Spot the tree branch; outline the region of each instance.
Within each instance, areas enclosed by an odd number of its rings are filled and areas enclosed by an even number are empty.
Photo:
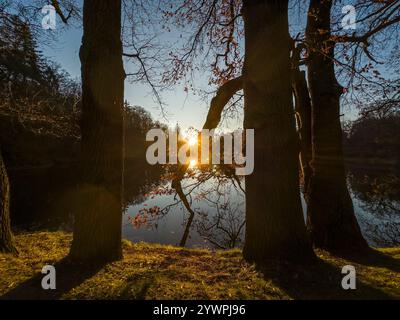
[[[357,43],[355,42],[363,43],[367,44],[369,38],[377,33],[394,24],[400,22],[400,16],[385,22],[379,25],[375,28],[365,33],[364,35],[358,36],[352,35],[354,36],[334,36],[333,35],[332,40],[337,43],[352,42]]]
[[[211,130],[216,128],[220,122],[222,112],[225,106],[233,96],[237,92],[243,88],[243,77],[242,76],[228,81],[219,88],[215,97],[211,101],[210,109],[209,110],[206,121],[202,129],[207,129]]]
[[[68,21],[72,14],[74,9],[72,7],[68,14],[69,15],[65,16],[61,9],[60,5],[58,0],[51,0],[51,4],[52,4],[56,11],[56,12],[59,16],[63,22],[63,23],[68,24]]]

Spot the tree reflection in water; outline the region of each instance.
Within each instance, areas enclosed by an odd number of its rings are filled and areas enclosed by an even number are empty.
[[[202,167],[192,168],[183,182],[183,190],[194,214],[188,212],[180,199],[170,185],[173,168],[168,168],[167,173],[152,190],[135,201],[136,206],[129,221],[137,228],[147,228],[158,234],[153,239],[149,233],[143,238],[143,233],[138,233],[134,241],[141,240],[166,243],[184,246],[203,246],[220,249],[239,247],[243,246],[245,219],[244,181],[239,180],[232,175],[229,167],[216,166],[212,168]],[[385,171],[368,168],[349,168],[348,180],[358,219],[364,235],[371,245],[379,247],[398,246],[400,242],[400,174],[397,170]],[[152,205],[142,202],[153,198]],[[173,238],[169,233],[175,233]]]
[[[369,169],[351,168],[348,177],[349,184],[359,210],[358,217],[364,232],[367,238],[372,245],[381,246],[396,246],[400,245],[400,175],[398,171],[394,169],[389,171],[387,170]]]
[[[231,248],[241,246],[243,241],[244,229],[244,191],[242,186],[243,182],[232,174],[233,170],[226,166],[215,166],[211,168],[207,166],[192,168],[188,171],[188,178],[183,181],[182,187],[192,211],[187,213],[180,229],[182,234],[178,244],[185,247],[194,233],[202,238],[205,245],[217,248]],[[157,229],[161,220],[170,218],[180,210],[187,212],[181,198],[177,196],[169,183],[164,183],[147,195],[148,198],[158,198],[160,202],[153,206],[143,205],[136,214],[131,217],[130,222],[137,228]],[[171,177],[174,173],[174,168],[169,168],[169,173],[164,177],[166,181],[171,181]]]
[[[197,232],[210,243],[217,248],[222,249],[228,249],[238,247],[242,247],[244,239],[244,233],[245,221],[244,212],[245,204],[244,193],[233,185],[229,184],[222,187],[225,189],[222,194],[218,193],[216,198],[208,195],[205,199],[211,208],[215,208],[214,215],[209,215],[207,211],[201,212],[198,220],[196,223]],[[230,199],[232,196],[235,200],[233,201]]]

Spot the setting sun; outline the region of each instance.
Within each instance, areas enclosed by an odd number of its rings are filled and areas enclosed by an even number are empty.
[[[196,137],[193,137],[189,138],[188,142],[189,146],[193,146],[197,144],[197,139]]]
[[[196,167],[197,163],[197,160],[193,159],[191,159],[189,165],[190,168],[192,168]]]

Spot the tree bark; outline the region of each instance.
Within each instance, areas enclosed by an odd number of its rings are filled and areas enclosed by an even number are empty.
[[[123,68],[121,34],[121,0],[105,0],[99,1],[85,0],[83,11],[83,36],[80,56],[82,67],[82,111],[81,128],[82,132],[81,155],[81,182],[78,188],[79,200],[75,218],[74,237],[70,253],[71,259],[79,261],[104,262],[116,260],[122,257],[121,245],[123,178],[123,101],[125,72]]]
[[[288,29],[288,1],[280,0],[243,0],[243,12],[245,28],[245,40],[244,90],[245,100],[244,121],[245,129],[255,129],[255,168],[253,174],[246,176],[246,236],[244,250],[244,256],[248,261],[263,264],[269,259],[288,260],[295,262],[307,262],[315,257],[307,235],[300,198],[298,162],[298,138],[296,133],[294,111],[292,99],[290,57],[291,40]]]
[[[323,248],[334,251],[341,251],[368,247],[363,237],[355,216],[352,201],[347,186],[343,155],[342,134],[340,119],[340,97],[343,91],[335,76],[334,63],[334,43],[329,40],[331,35],[331,15],[332,0],[325,1],[311,0],[306,31],[306,40],[309,52],[307,61],[308,73],[308,79],[312,104],[312,167],[313,171],[310,183],[308,206],[308,226],[314,245]]]
[[[0,149],[0,252],[5,253],[17,253],[17,250],[15,246],[11,229],[10,218],[10,188],[9,181],[2,154]]]
[[[312,169],[310,164],[312,156],[312,152],[311,139],[312,135],[311,130],[311,103],[305,72],[296,67],[293,71],[293,88],[295,99],[295,104],[296,116],[300,141],[300,166],[302,173],[304,194],[307,201],[308,199],[308,191]]]

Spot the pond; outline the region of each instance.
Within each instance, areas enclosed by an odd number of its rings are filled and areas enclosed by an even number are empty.
[[[131,165],[126,168],[125,195],[126,209],[123,216],[123,237],[136,242],[140,241],[176,245],[183,244],[188,247],[229,248],[243,246],[245,227],[245,211],[244,182],[233,180],[222,175],[205,172],[199,173],[194,171],[192,177],[183,181],[184,192],[190,193],[191,208],[196,212],[190,224],[189,214],[170,187],[170,180],[163,178],[164,171],[155,167]],[[65,200],[60,202],[70,190],[74,190],[76,183],[75,170],[64,168],[43,168],[32,170],[9,170],[12,189],[12,222],[20,229],[28,230],[49,229],[72,231],[72,212]],[[348,168],[348,184],[354,204],[356,215],[364,236],[372,246],[387,247],[400,245],[400,174],[398,170],[363,168]],[[303,209],[306,213],[306,206],[303,199]],[[201,179],[200,184],[196,177]]]
[[[189,179],[183,183],[184,189],[190,196],[191,206],[195,214],[193,221],[188,223],[190,215],[183,205],[170,189],[170,184],[164,181],[152,188],[141,201],[128,207],[123,218],[123,237],[136,242],[141,241],[175,245],[184,244],[188,247],[226,248],[239,247],[243,246],[245,227],[245,199],[243,191],[243,181],[240,186],[236,180],[209,177],[199,185],[196,179]],[[371,246],[381,247],[400,246],[400,175],[394,170],[385,170],[366,168],[348,168],[348,184],[351,194],[357,218],[364,236]],[[306,204],[302,197],[303,211],[306,212]],[[184,236],[189,229],[188,237],[185,242]]]

